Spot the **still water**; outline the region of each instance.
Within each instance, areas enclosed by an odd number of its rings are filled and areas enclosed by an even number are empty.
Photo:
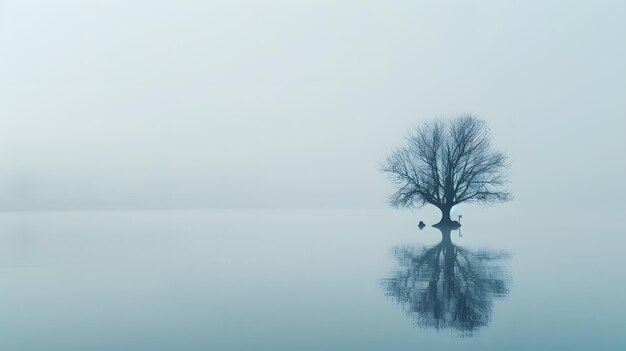
[[[386,210],[240,210],[67,212],[0,213],[0,350],[378,350],[403,349],[456,350],[626,350],[625,262],[623,229],[582,220],[531,224],[505,206],[463,215],[462,230],[443,232],[429,226],[421,230],[416,226],[421,212]]]

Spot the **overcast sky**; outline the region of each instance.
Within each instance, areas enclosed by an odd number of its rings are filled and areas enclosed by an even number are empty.
[[[497,147],[511,155],[514,194],[523,203],[539,198],[552,204],[615,202],[625,194],[626,63],[626,3],[622,1],[278,1],[78,1],[3,1],[1,7],[0,209],[172,208],[383,207],[392,185],[377,169],[382,158],[402,140],[408,128],[425,120],[471,111],[489,121]]]

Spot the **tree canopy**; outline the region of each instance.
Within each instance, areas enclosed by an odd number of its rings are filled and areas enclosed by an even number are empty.
[[[390,197],[390,204],[395,207],[421,207],[427,204],[433,204],[441,210],[443,215],[440,224],[452,223],[449,214],[452,206],[464,202],[474,202],[486,204],[510,200],[513,195],[503,187],[508,183],[508,173],[509,165],[507,157],[503,152],[493,150],[491,146],[491,133],[486,122],[472,115],[463,115],[449,120],[433,120],[411,130],[407,137],[407,144],[395,150],[386,159],[381,167],[383,172],[388,174],[399,189]]]

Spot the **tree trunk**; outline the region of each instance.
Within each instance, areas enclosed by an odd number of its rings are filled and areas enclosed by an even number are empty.
[[[447,206],[445,206],[441,208],[442,216],[441,223],[448,223],[452,222],[451,218],[450,217],[451,207]]]
[[[444,206],[439,207],[439,208],[442,213],[442,217],[439,223],[435,224],[441,226],[454,225],[458,225],[458,222],[453,222],[451,218],[450,219],[451,206],[444,205]]]

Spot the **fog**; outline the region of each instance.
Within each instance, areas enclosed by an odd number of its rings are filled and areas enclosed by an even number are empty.
[[[417,1],[282,1],[18,1],[4,0],[1,6],[0,208],[6,211],[35,210],[159,208],[382,208],[393,187],[378,168],[382,157],[402,142],[407,129],[421,121],[471,112],[489,121],[497,148],[509,153],[512,165],[512,188],[519,206],[542,204],[555,208],[590,206],[597,202],[616,207],[624,191],[626,108],[626,47],[622,44],[626,28],[622,15],[626,9],[622,2],[518,1],[445,2]]]
[[[0,0],[0,350],[380,350],[389,349],[504,350],[626,350],[623,328],[626,255],[622,252],[626,236],[619,222],[624,214],[626,83],[626,3],[615,1],[280,1]],[[433,119],[453,117],[472,112],[489,123],[494,148],[509,154],[513,201],[488,208],[469,203],[452,208],[456,230],[429,227],[447,213],[429,205],[420,211],[390,209],[387,201],[395,186],[379,169],[385,157],[402,144],[409,128]]]

